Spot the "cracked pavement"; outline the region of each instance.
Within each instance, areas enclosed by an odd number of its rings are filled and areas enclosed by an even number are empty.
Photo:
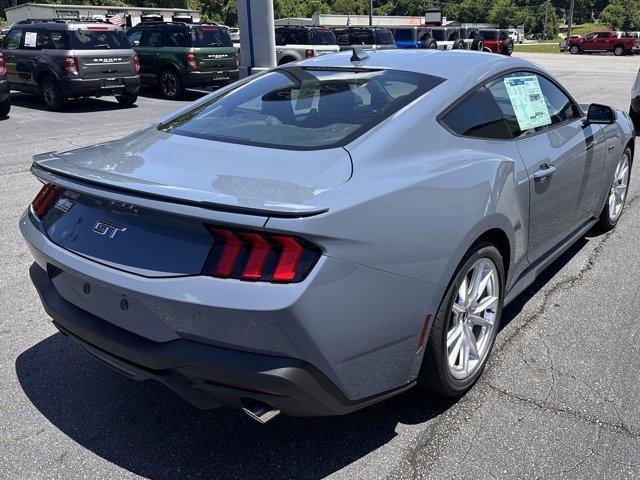
[[[5,201],[0,226],[2,276],[0,294],[0,478],[243,478],[422,479],[492,478],[571,479],[640,479],[640,329],[638,325],[640,270],[640,169],[633,170],[628,204],[617,228],[608,234],[589,233],[549,268],[536,283],[505,309],[502,328],[485,374],[471,392],[455,403],[422,396],[415,390],[347,417],[307,419],[280,418],[263,428],[234,410],[198,411],[158,385],[130,381],[92,359],[51,327],[28,280],[29,254],[18,234],[17,219],[38,188],[28,171],[31,154],[86,145],[118,137],[180,105],[151,97],[141,97],[138,109],[122,109],[103,100],[82,101],[71,113],[55,114],[36,109],[26,96],[19,96],[18,105],[0,126],[5,147],[0,162],[0,187]],[[607,103],[626,110],[639,61],[636,57],[546,55],[524,55],[556,74],[579,102]]]

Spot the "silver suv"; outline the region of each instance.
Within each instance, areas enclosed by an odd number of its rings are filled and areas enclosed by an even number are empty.
[[[140,84],[139,61],[121,27],[107,23],[96,21],[42,20],[27,20],[14,25],[4,39],[2,52],[6,65],[10,89],[41,94],[44,105],[52,111],[63,108],[68,98],[114,96],[121,104],[131,105],[136,102]]]

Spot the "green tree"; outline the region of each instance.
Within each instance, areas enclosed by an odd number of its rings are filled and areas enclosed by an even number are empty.
[[[506,28],[510,26],[515,26],[521,23],[523,16],[521,8],[512,0],[495,0],[488,13],[487,18],[490,23],[498,24],[500,28]]]
[[[640,28],[640,0],[612,0],[609,4],[601,13],[598,18],[600,23],[608,26],[613,30],[635,30]]]

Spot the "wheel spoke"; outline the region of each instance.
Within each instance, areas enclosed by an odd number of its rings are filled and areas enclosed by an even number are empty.
[[[462,333],[462,325],[458,324],[448,332],[447,337],[447,347],[450,349],[459,338]]]
[[[460,329],[460,334],[452,349],[448,356],[449,365],[454,366],[459,357],[461,351],[463,346],[464,341],[462,335],[462,329]]]
[[[469,373],[469,366],[470,344],[469,346],[470,341],[467,335],[465,330],[462,337],[462,346],[460,351],[461,359],[460,364],[464,373]]]
[[[463,306],[458,303],[454,303],[452,307],[452,310],[455,315],[463,315],[466,310]]]
[[[458,293],[459,298],[463,306],[466,308],[468,305],[469,300],[468,299],[468,284],[467,277],[465,276],[460,286]]]
[[[498,297],[494,296],[487,296],[480,301],[473,309],[473,314],[479,315],[485,312],[486,310],[496,306],[498,301]]]
[[[494,323],[494,322],[493,318],[486,318],[479,315],[470,315],[468,318],[468,322],[472,325],[478,325],[484,327],[492,327]]]
[[[480,289],[483,277],[484,265],[485,264],[481,263],[476,266],[472,273],[469,288],[469,298],[470,302],[475,301],[481,293]]]
[[[475,336],[471,328],[467,326],[465,329],[466,331],[466,335],[468,346],[469,357],[473,357],[473,359],[479,359],[479,355],[477,345],[477,341]]]

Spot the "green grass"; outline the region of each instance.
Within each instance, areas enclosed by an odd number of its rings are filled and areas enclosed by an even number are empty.
[[[543,53],[561,53],[557,42],[552,43],[542,43],[538,44],[534,43],[530,44],[515,44],[514,53],[522,52]]]
[[[584,36],[590,33],[598,31],[608,31],[611,29],[604,25],[592,23],[584,23],[586,24],[574,25],[572,26],[571,35],[579,35]]]

